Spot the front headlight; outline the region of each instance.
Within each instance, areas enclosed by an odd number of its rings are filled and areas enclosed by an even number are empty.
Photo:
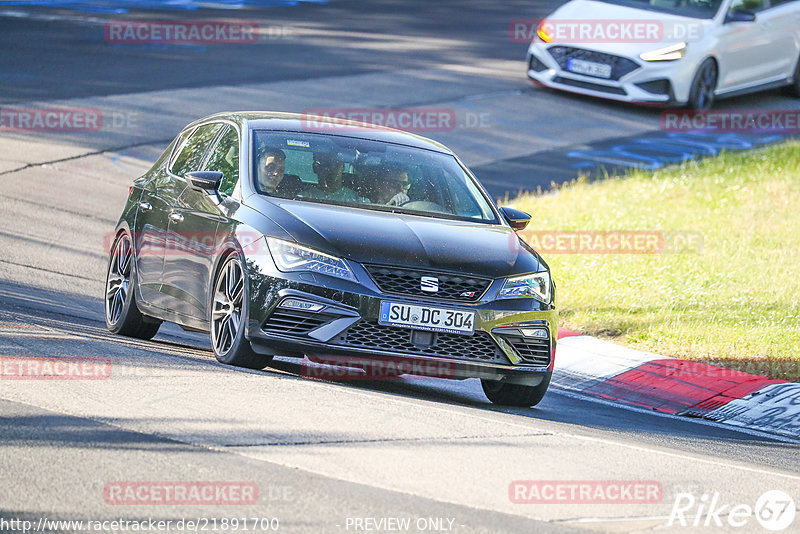
[[[680,43],[663,48],[647,52],[640,54],[640,58],[645,61],[672,61],[680,59],[684,56],[687,50],[687,45],[684,41]]]
[[[521,298],[532,297],[546,304],[550,304],[552,295],[550,273],[546,271],[536,273],[507,279],[499,293],[498,299]]]
[[[283,272],[294,272],[303,271],[319,273],[356,282],[355,275],[344,260],[289,241],[267,237],[268,248],[278,269]]]

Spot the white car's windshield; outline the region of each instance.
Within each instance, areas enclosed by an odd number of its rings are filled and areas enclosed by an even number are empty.
[[[253,156],[254,184],[259,193],[275,197],[358,207],[383,211],[405,212],[437,217],[462,219],[491,223],[497,222],[494,212],[473,179],[459,164],[453,156],[432,151],[394,144],[334,135],[265,131],[255,131]]]
[[[680,0],[676,1],[670,0],[598,0],[606,3],[624,6],[694,18],[706,19],[710,19],[714,17],[722,4],[722,0]]]

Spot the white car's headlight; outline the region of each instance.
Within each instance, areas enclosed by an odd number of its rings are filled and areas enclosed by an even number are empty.
[[[546,271],[536,273],[507,279],[499,293],[498,299],[502,299],[532,297],[546,304],[550,304],[552,295],[550,273]]]
[[[281,272],[292,272],[305,271],[323,274],[352,281],[356,281],[355,275],[344,260],[289,241],[267,237],[268,246],[276,266]]]
[[[684,41],[677,44],[651,51],[640,54],[640,58],[645,61],[672,61],[680,59],[684,56],[687,50],[687,45]]]

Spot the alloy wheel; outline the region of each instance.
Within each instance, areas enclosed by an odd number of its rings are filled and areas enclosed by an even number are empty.
[[[117,241],[110,260],[107,281],[105,306],[107,322],[113,325],[119,322],[122,315],[130,287],[132,255],[131,239],[126,235],[122,235]]]
[[[704,65],[698,76],[697,87],[696,108],[702,110],[710,109],[714,102],[717,79],[716,68],[713,62],[707,61]]]
[[[242,311],[244,283],[242,266],[236,257],[228,260],[223,268],[215,286],[212,314],[212,342],[217,355],[224,355],[229,351],[235,342],[240,327]]]

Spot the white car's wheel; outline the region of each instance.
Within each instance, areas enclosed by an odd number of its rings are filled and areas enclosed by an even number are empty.
[[[800,97],[800,57],[795,68],[792,84],[786,87],[786,93],[791,96]]]
[[[707,110],[712,108],[714,104],[718,77],[718,71],[716,62],[710,58],[704,61],[700,66],[693,80],[687,105],[688,108],[695,110]]]

